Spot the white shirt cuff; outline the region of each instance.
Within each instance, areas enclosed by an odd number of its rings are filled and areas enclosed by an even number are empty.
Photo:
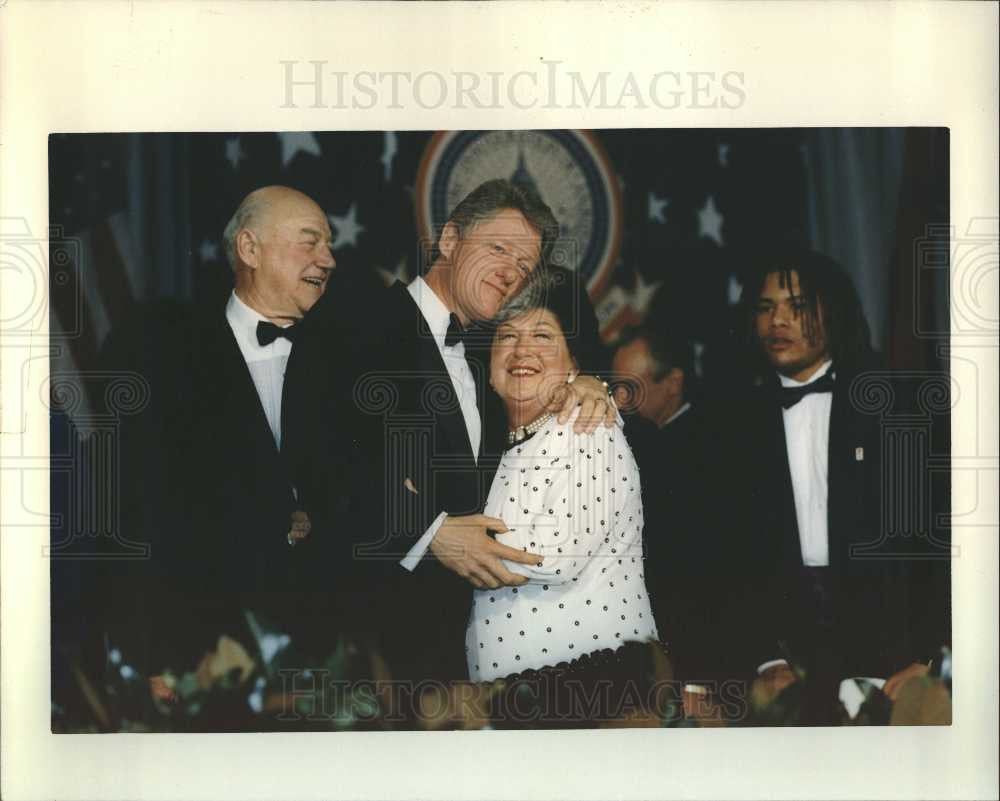
[[[437,532],[443,523],[447,516],[447,512],[441,512],[429,526],[425,532],[409,551],[405,557],[399,562],[400,566],[413,573],[419,562],[424,556]]]
[[[784,659],[775,659],[773,660],[767,661],[758,666],[757,670],[758,676],[768,669],[780,665],[788,665],[787,661]]]

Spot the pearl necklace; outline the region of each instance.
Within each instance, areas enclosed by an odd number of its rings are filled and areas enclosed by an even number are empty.
[[[543,415],[525,426],[518,427],[508,433],[508,443],[511,444],[522,441],[539,430],[543,426],[553,418],[554,414],[550,412]]]

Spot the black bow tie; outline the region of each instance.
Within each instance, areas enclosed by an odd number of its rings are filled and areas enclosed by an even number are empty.
[[[457,316],[453,312],[450,316],[449,325],[446,333],[445,344],[448,347],[452,347],[465,340],[471,328],[467,329],[463,328]]]
[[[801,386],[787,387],[779,387],[776,391],[776,396],[778,401],[784,409],[790,408],[796,404],[805,396],[812,393],[825,393],[833,391],[835,383],[834,377],[830,372],[815,381]]]
[[[278,337],[284,337],[293,343],[298,334],[298,326],[294,325],[282,327],[267,321],[260,321],[257,326],[256,333],[258,342],[261,347],[266,346],[274,342]]]

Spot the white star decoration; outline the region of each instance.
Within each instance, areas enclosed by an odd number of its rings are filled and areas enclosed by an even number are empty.
[[[721,231],[723,220],[723,216],[719,214],[714,203],[714,197],[710,195],[708,198],[704,207],[698,211],[699,221],[699,236],[705,236],[715,241],[717,245],[721,246],[724,244],[722,238]]]
[[[331,226],[335,231],[334,247],[339,248],[351,245],[357,246],[358,236],[366,230],[357,220],[357,212],[355,204],[351,204],[346,214],[342,216],[328,215]]]
[[[667,198],[660,198],[654,192],[649,192],[647,206],[649,219],[662,223],[666,223],[666,218],[664,212],[669,205],[671,201]]]
[[[408,272],[406,258],[404,255],[397,264],[394,271],[383,268],[379,268],[379,272],[387,286],[392,286],[395,282],[400,281],[406,283],[408,282]]]
[[[384,178],[387,183],[391,180],[392,174],[392,163],[398,148],[396,132],[391,131],[386,131],[384,134],[384,147],[381,159],[384,170]]]
[[[216,260],[218,256],[218,251],[219,249],[217,243],[209,240],[203,240],[199,248],[199,255],[202,263],[208,263]]]
[[[630,306],[641,315],[645,313],[653,297],[662,284],[662,280],[647,284],[640,273],[635,272],[635,285],[630,297]]]
[[[729,144],[719,143],[717,151],[718,155],[718,164],[722,167],[728,167],[728,156],[730,147]]]
[[[698,341],[692,341],[694,368],[696,376],[702,379],[703,375],[703,357],[705,350],[705,343]]]
[[[238,169],[239,162],[247,157],[243,150],[239,137],[231,139],[227,139],[225,143],[225,157],[231,164],[234,170]]]
[[[738,304],[742,295],[743,287],[742,283],[737,278],[735,275],[730,275],[728,280],[727,293],[727,298],[729,306],[734,306]]]
[[[282,149],[282,166],[287,166],[300,151],[316,156],[320,156],[321,152],[318,142],[313,133],[293,132],[283,132],[278,134]]]

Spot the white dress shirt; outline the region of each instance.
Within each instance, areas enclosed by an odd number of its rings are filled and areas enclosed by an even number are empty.
[[[284,376],[292,344],[287,338],[279,337],[266,346],[260,346],[256,333],[258,323],[268,319],[241,301],[233,291],[226,307],[226,317],[248,368],[277,447],[281,448],[281,412]]]
[[[407,287],[424,319],[441,355],[460,405],[474,459],[478,459],[481,436],[481,419],[477,404],[475,383],[465,356],[464,343],[460,342],[452,346],[444,345],[451,313],[422,277],[418,277]],[[400,563],[405,569],[413,571],[426,552],[448,513],[442,511]]]
[[[827,504],[828,498],[828,471],[829,427],[833,393],[809,393],[793,406],[782,411],[788,460],[794,497],[797,523],[803,564],[807,566],[829,566],[829,554]],[[816,381],[829,371],[832,362],[828,361],[808,381],[802,382],[779,375],[783,387],[799,387]]]
[[[428,325],[429,330],[442,357],[458,399],[472,449],[473,457],[477,460],[481,436],[481,420],[477,404],[475,383],[466,359],[464,343],[459,342],[452,346],[445,345],[446,334],[449,326],[451,313],[426,282],[420,276],[408,285],[408,290]]]
[[[626,642],[658,639],[643,576],[642,543],[643,516],[638,468],[620,427],[600,428],[592,435],[573,434],[574,417],[563,426],[553,419],[529,439],[505,453],[491,487],[484,514],[504,519],[509,531],[495,535],[497,541],[516,549],[529,550],[543,557],[539,566],[504,561],[510,571],[528,577],[528,584],[476,591],[466,635],[466,656],[472,681],[485,681],[570,660],[599,649],[616,649]]]
[[[786,447],[792,485],[801,553],[804,566],[829,566],[828,519],[827,513],[828,483],[829,423],[832,404],[832,393],[813,393],[805,396],[790,408],[782,410]],[[778,374],[783,387],[803,386],[817,380],[829,372],[832,362],[827,360],[805,383]],[[758,667],[758,673],[778,664],[787,664],[783,658],[765,662]]]

